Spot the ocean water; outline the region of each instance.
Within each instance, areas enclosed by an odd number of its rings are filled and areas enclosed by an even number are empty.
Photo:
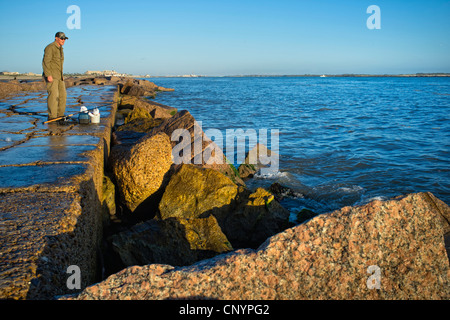
[[[349,205],[363,204],[375,199],[385,199],[414,192],[429,191],[450,205],[450,78],[346,77],[208,77],[203,78],[148,78],[158,85],[175,89],[175,91],[158,94],[155,101],[191,112],[197,121],[202,121],[203,131],[212,128],[221,130],[225,138],[227,129],[242,129],[267,130],[269,148],[271,140],[271,133],[279,129],[279,172],[273,175],[256,177],[246,183],[252,188],[267,187],[276,182],[296,190],[300,195],[286,199],[281,203],[293,212],[306,208],[319,213],[327,212]]]

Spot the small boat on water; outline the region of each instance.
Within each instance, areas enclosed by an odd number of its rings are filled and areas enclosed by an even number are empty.
[[[323,78],[327,76],[326,75],[322,75],[319,77]]]

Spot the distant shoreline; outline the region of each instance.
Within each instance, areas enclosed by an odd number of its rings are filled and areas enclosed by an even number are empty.
[[[243,77],[450,77],[450,73],[417,73],[415,74],[354,74],[314,74],[292,75],[237,75],[215,76],[194,75],[188,76],[184,75],[162,76],[156,76],[144,77],[146,78],[198,78],[202,77],[217,78]],[[142,77],[144,76],[132,76],[135,77]]]
[[[133,75],[127,76],[133,78],[228,78],[239,77],[243,78],[248,77],[248,78],[253,77],[323,77],[327,78],[346,77],[353,77],[357,78],[364,77],[411,77],[417,78],[424,77],[450,77],[450,73],[417,73],[415,74],[313,74],[291,75],[232,75],[216,76],[194,75],[172,75],[162,76],[152,75],[148,76],[144,75]],[[0,75],[0,81],[5,80],[38,80],[43,79],[41,75],[37,76],[23,75]],[[92,78],[92,75],[79,75],[75,76],[68,74],[67,77],[76,78]]]

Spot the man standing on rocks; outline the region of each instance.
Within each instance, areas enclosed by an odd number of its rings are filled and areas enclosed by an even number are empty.
[[[43,68],[43,76],[46,84],[48,95],[47,101],[48,115],[48,120],[64,116],[66,104],[66,90],[63,75],[63,65],[64,59],[63,46],[66,40],[68,39],[63,32],[57,32],[55,35],[55,41],[45,47],[43,60],[42,64]]]

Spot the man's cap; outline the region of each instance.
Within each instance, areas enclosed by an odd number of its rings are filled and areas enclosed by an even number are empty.
[[[65,40],[69,38],[65,36],[64,32],[57,32],[55,35],[55,37],[59,38],[63,40]]]

